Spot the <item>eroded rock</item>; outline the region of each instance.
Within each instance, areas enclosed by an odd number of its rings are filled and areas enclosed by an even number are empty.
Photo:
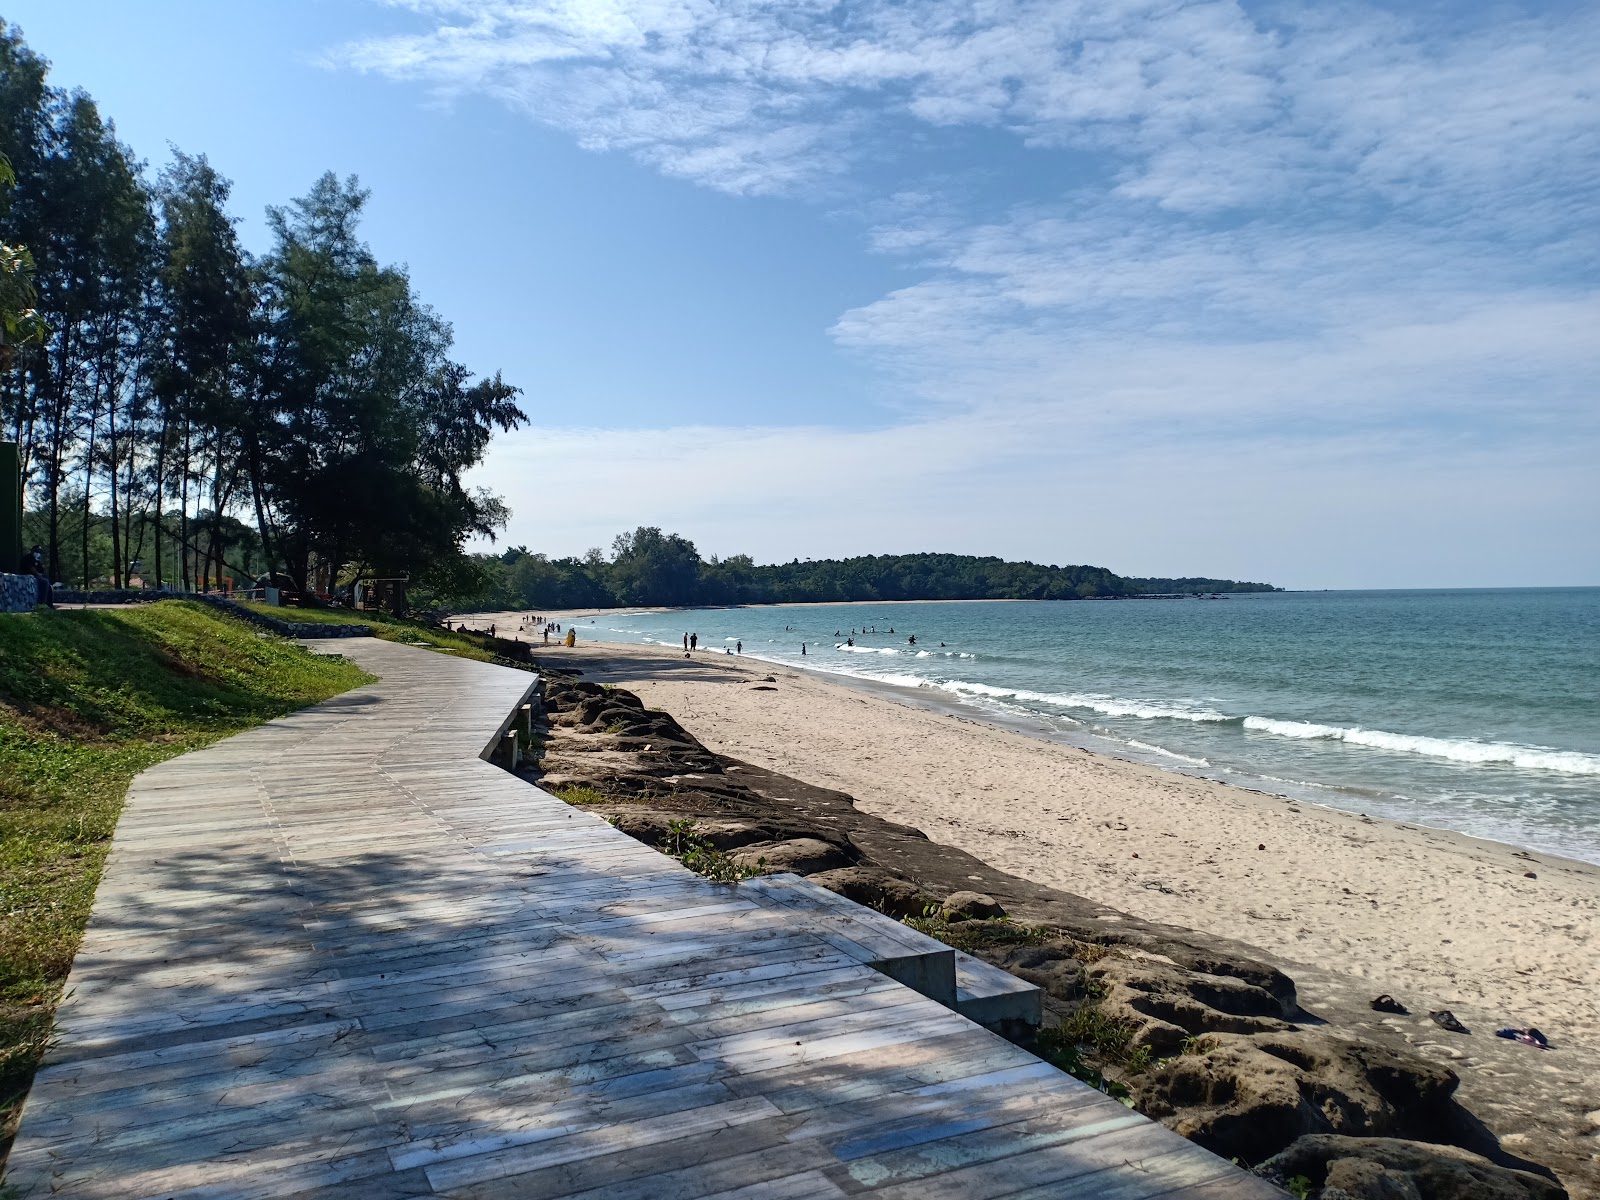
[[[1504,1167],[1459,1147],[1391,1138],[1360,1138],[1326,1134],[1304,1136],[1257,1168],[1257,1173],[1281,1185],[1297,1177],[1311,1181],[1311,1200],[1566,1200],[1567,1192],[1560,1185],[1539,1175]]]
[[[933,898],[913,883],[876,867],[852,866],[810,875],[810,881],[862,905],[899,917],[919,916],[933,904]]]
[[[1382,1048],[1351,1042],[1324,1032],[1298,1031],[1265,1035],[1210,1033],[1187,1053],[1159,1062],[1129,1082],[1139,1110],[1222,1156],[1258,1162],[1303,1135],[1335,1133],[1356,1137],[1379,1137],[1418,1133],[1444,1124],[1458,1079],[1448,1068]]]
[[[947,921],[960,921],[972,919],[994,919],[1006,916],[1005,909],[995,898],[987,894],[970,891],[957,891],[947,897],[941,907]]]
[[[735,862],[742,866],[762,869],[768,874],[786,872],[806,876],[852,866],[859,856],[842,846],[810,837],[802,837],[784,841],[749,844],[732,855]]]

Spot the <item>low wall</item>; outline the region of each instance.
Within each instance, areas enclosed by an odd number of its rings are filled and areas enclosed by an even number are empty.
[[[285,636],[308,639],[373,636],[373,628],[364,624],[333,624],[290,621],[266,614],[219,596],[196,594],[185,598],[204,603],[269,631]]]
[[[116,589],[103,589],[89,590],[58,587],[53,590],[53,601],[57,604],[92,604],[96,605],[145,603],[161,599],[173,598],[175,594],[160,590]]]
[[[0,574],[0,613],[18,613],[29,612],[37,605],[37,583],[32,575]]]

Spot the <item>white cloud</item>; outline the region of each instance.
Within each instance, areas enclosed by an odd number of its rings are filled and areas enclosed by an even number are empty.
[[[588,521],[598,542],[645,511],[753,548],[800,542],[815,528],[817,552],[847,549],[847,532],[930,531],[1016,554],[1049,529],[1016,495],[1045,512],[1141,471],[1160,481],[1101,519],[1160,543],[1163,504],[1243,521],[1239,505],[1215,499],[1230,477],[1268,481],[1304,523],[1324,525],[1343,506],[1349,558],[1333,581],[1355,582],[1359,554],[1427,482],[1453,507],[1424,532],[1441,583],[1511,517],[1567,529],[1571,503],[1595,504],[1595,489],[1573,465],[1600,451],[1600,295],[1593,197],[1600,189],[1600,10],[1403,14],[1340,0],[1251,9],[1223,0],[960,0],[761,3],[757,0],[389,0],[415,14],[417,32],[343,46],[330,62],[425,85],[441,95],[488,93],[598,151],[623,151],[665,173],[728,192],[822,200],[860,216],[871,248],[916,271],[916,282],[838,316],[834,339],[892,382],[900,423],[878,431],[718,429],[547,433],[499,452],[494,469],[515,502],[525,474],[606,480]]]

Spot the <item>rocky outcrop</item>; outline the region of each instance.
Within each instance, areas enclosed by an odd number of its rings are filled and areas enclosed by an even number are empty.
[[[845,847],[811,837],[800,837],[777,842],[755,843],[744,847],[732,855],[735,862],[742,866],[756,868],[770,874],[787,872],[802,875],[811,875],[851,866],[857,856]]]
[[[1306,1135],[1258,1167],[1256,1173],[1283,1186],[1293,1186],[1310,1200],[1565,1200],[1567,1193],[1559,1185],[1539,1175],[1500,1166],[1480,1156],[1457,1147],[1389,1138],[1364,1138],[1334,1135]]]
[[[1003,906],[993,897],[986,894],[969,891],[958,891],[945,898],[941,906],[942,914],[947,921],[980,920],[1000,919],[1007,915]]]
[[[1209,1034],[1193,1051],[1162,1060],[1130,1081],[1136,1107],[1220,1155],[1257,1163],[1305,1134],[1334,1133],[1363,1137],[1411,1134],[1421,1136],[1448,1125],[1451,1097],[1459,1082],[1453,1071],[1409,1055],[1292,1027],[1266,1035]]]

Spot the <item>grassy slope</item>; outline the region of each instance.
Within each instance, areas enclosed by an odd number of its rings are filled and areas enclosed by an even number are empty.
[[[128,783],[136,773],[159,761],[371,681],[371,677],[345,660],[311,654],[290,641],[259,637],[255,628],[195,603],[168,601],[133,608],[0,615],[0,956],[0,1155],[9,1144],[16,1116],[49,1030],[51,1015],[84,928]]]
[[[428,647],[436,650],[479,661],[495,661],[495,655],[473,638],[442,631],[416,621],[403,620],[379,613],[355,612],[345,609],[328,609],[271,607],[258,602],[244,602],[245,606],[266,615],[292,622],[355,625],[369,625],[375,636],[387,640]]]

